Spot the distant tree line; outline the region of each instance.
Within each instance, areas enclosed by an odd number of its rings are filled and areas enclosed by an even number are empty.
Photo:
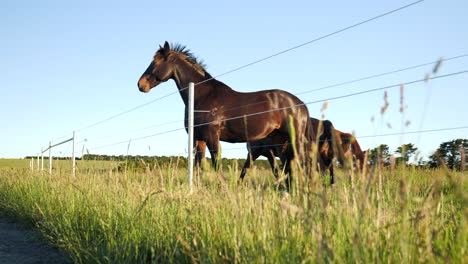
[[[69,157],[63,157],[65,156],[56,157],[52,156],[52,160],[70,160],[73,158]],[[25,156],[24,159],[37,159],[37,156]],[[50,158],[47,156],[43,156],[44,160],[48,160]],[[75,160],[80,160],[83,158],[76,157]]]
[[[429,160],[425,161],[420,156],[415,165],[432,168],[436,168],[444,165],[451,169],[455,169],[459,170],[466,167],[468,160],[465,154],[468,152],[468,139],[457,139],[441,143],[436,151],[429,158]],[[393,156],[391,153],[388,145],[382,144],[376,148],[367,150],[368,152],[368,159],[371,164],[374,164],[380,162],[385,166],[389,166],[393,163],[398,164],[408,164],[409,160],[417,153],[417,148],[411,143],[407,144],[404,144],[397,148]]]
[[[441,143],[436,151],[431,155],[427,161],[423,160],[423,157],[418,157],[415,165],[423,167],[436,168],[444,165],[451,169],[455,169],[459,170],[466,167],[468,160],[465,154],[468,152],[468,139],[457,139]],[[187,166],[187,157],[179,156],[155,156],[133,155],[108,155],[86,154],[75,160],[82,160],[115,161],[121,162],[118,168],[135,169],[140,169],[148,167],[152,168],[156,166],[166,167],[175,164],[183,167]],[[418,149],[411,143],[400,145],[392,155],[388,145],[382,144],[375,148],[367,150],[368,156],[368,163],[375,164],[379,162],[385,166],[389,166],[393,163],[396,165],[408,165],[410,158],[414,157]],[[232,159],[222,158],[221,163],[222,167],[226,168],[235,164],[242,167],[246,159]],[[256,160],[255,164],[260,167],[269,168],[269,164],[267,160]],[[53,159],[64,160],[70,160],[70,157],[53,157]],[[206,166],[211,166],[211,161],[207,158]],[[25,159],[37,158],[37,156],[26,156]],[[48,160],[48,157],[43,158]]]
[[[457,139],[450,141],[441,143],[439,147],[434,154],[429,157],[430,159],[428,164],[431,168],[440,167],[444,163],[448,168],[460,170],[462,167],[466,168],[467,161],[466,154],[468,151],[468,139]]]
[[[82,160],[96,160],[113,161],[117,161],[121,162],[118,167],[120,171],[124,169],[129,170],[141,170],[147,168],[153,168],[156,166],[167,167],[173,165],[184,167],[188,165],[187,161],[187,157],[181,156],[155,156],[133,155],[106,155],[86,154],[82,156]],[[221,158],[221,167],[227,168],[236,164],[239,166],[243,166],[245,159],[235,159]],[[256,160],[255,165],[260,167],[269,168],[269,164],[267,160]],[[206,166],[211,166],[211,159],[206,158],[204,164]]]
[[[88,154],[84,154],[82,157],[83,160],[93,160],[114,161],[139,161],[150,162],[156,160],[167,161],[178,158],[185,158],[181,156],[180,157],[174,156],[155,156],[133,155],[110,155]]]

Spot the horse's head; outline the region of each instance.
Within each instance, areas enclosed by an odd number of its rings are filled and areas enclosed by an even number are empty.
[[[150,91],[150,89],[171,78],[173,74],[173,67],[171,63],[168,63],[168,58],[170,54],[170,47],[168,42],[166,41],[163,48],[161,46],[154,56],[152,61],[146,70],[139,79],[138,84],[139,90],[146,93]]]

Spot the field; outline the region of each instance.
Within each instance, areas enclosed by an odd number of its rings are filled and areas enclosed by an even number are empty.
[[[78,174],[73,178],[65,160],[51,175],[26,169],[18,160],[8,167],[4,159],[0,169],[0,215],[15,219],[23,224],[36,226],[50,243],[60,248],[76,263],[320,263],[328,262],[335,263],[467,263],[468,230],[467,225],[467,172],[456,172],[443,169],[432,170],[409,167],[369,169],[362,174],[351,170],[338,170],[336,184],[330,188],[318,175],[306,178],[302,172],[295,179],[291,194],[286,193],[279,188],[269,170],[259,168],[251,170],[243,184],[238,184],[239,166],[234,163],[220,172],[207,171],[190,194],[186,181],[186,169],[178,167],[177,160],[166,166],[147,167],[145,172],[117,171],[115,162],[78,161]]]
[[[118,165],[118,162],[108,161],[97,161],[99,160],[85,161],[77,160],[76,163],[78,169],[85,170],[90,170],[107,169],[112,168]],[[0,169],[23,169],[30,168],[30,159],[0,159]],[[69,173],[71,170],[71,160],[57,160],[53,159],[53,166],[54,170],[62,171],[64,173]],[[48,160],[46,157],[44,160],[44,170],[48,171]],[[35,157],[34,162],[34,168],[37,169],[37,160]],[[39,168],[41,165],[39,160],[39,162]]]

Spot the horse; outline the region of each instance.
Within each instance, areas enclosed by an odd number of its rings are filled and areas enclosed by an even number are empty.
[[[352,134],[343,132],[339,130],[335,130],[335,134],[337,139],[338,139],[337,145],[341,146],[341,150],[342,149],[344,153],[344,157],[348,159],[352,159],[356,164],[356,167],[361,171],[363,170],[364,166],[365,153],[362,150],[357,140]]]
[[[334,128],[335,127],[330,127],[329,132],[323,132],[332,135],[330,136],[321,136],[319,147],[319,157],[322,159],[320,164],[322,169],[329,169],[331,178],[330,179],[332,185],[334,183],[333,160],[335,157],[345,167],[349,166],[347,161],[351,160],[355,163],[357,163],[358,170],[362,172],[364,165],[364,160],[365,156],[361,149],[359,144],[355,137],[352,134],[343,132]],[[324,126],[325,129],[328,126]]]
[[[318,139],[318,158],[320,169],[324,171],[328,169],[330,172],[330,184],[334,184],[333,158],[336,156],[341,163],[345,163],[346,158],[350,155],[359,162],[359,169],[362,170],[364,163],[364,155],[357,140],[350,133],[345,133],[335,129],[330,121],[326,120],[322,121],[311,117],[310,119],[314,133]],[[240,179],[243,180],[246,174],[247,169],[251,167],[251,162],[255,161],[258,157],[263,156],[267,157],[275,177],[278,178],[278,167],[276,163],[276,157],[280,157],[282,163],[284,160],[281,154],[287,143],[281,142],[275,142],[270,138],[266,138],[254,142],[250,142],[246,145],[249,152],[241,172]],[[340,148],[332,147],[334,146],[340,146]]]
[[[195,83],[194,100],[195,115],[194,124],[194,138],[196,150],[196,166],[200,166],[205,147],[209,150],[214,168],[218,170],[218,160],[219,141],[234,143],[250,142],[265,138],[273,138],[277,140],[287,141],[291,138],[297,138],[299,154],[295,155],[292,146],[288,147],[282,154],[285,160],[285,171],[289,175],[285,185],[289,185],[291,178],[291,160],[302,157],[305,152],[303,142],[312,139],[309,135],[311,127],[308,110],[304,103],[297,97],[283,90],[266,90],[246,93],[235,91],[227,85],[211,76],[206,70],[204,65],[184,46],[179,44],[170,44],[166,41],[156,52],[151,62],[138,81],[138,87],[141,92],[147,93],[156,86],[171,79],[175,82],[186,108],[188,103],[188,92],[186,88],[190,82]],[[290,133],[289,126],[291,121],[294,128]],[[185,115],[185,127],[187,127],[187,115]]]
[[[280,157],[281,162],[284,163],[285,160],[281,153],[283,153],[289,143],[288,141],[280,141],[270,138],[266,138],[256,141],[247,143],[248,154],[240,175],[240,180],[244,179],[247,169],[251,167],[251,162],[255,161],[258,157],[263,156],[267,157],[275,177],[278,178],[278,167],[276,163],[276,157]],[[309,119],[311,126],[311,133],[309,136],[313,138],[309,143],[315,142],[318,140],[318,146],[319,152],[318,159],[319,165],[322,170],[328,169],[330,171],[331,181],[332,185],[334,183],[333,170],[331,163],[332,159],[328,158],[329,152],[328,145],[324,145],[325,142],[332,140],[332,136],[333,126],[331,122],[327,120],[323,121],[313,118]]]

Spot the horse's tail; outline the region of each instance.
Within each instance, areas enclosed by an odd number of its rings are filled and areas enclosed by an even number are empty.
[[[318,158],[320,169],[329,170],[330,174],[330,184],[334,183],[333,159],[335,155],[335,142],[336,137],[334,136],[335,132],[334,126],[333,126],[332,122],[328,120],[323,120],[325,121],[320,121],[319,128],[321,125],[321,134],[319,138],[318,147]]]
[[[327,120],[324,120],[323,122],[322,120],[323,132],[321,136],[323,136],[323,138],[329,141],[332,141],[333,139],[333,135],[335,130],[331,121]]]
[[[322,125],[323,129],[322,128],[322,133],[319,138],[318,147],[319,150],[321,150],[323,145],[326,143],[328,143],[330,148],[334,149],[333,148],[333,142],[336,142],[336,138],[334,138],[335,130],[333,125],[331,121],[327,120],[323,120],[325,121],[322,121]]]

